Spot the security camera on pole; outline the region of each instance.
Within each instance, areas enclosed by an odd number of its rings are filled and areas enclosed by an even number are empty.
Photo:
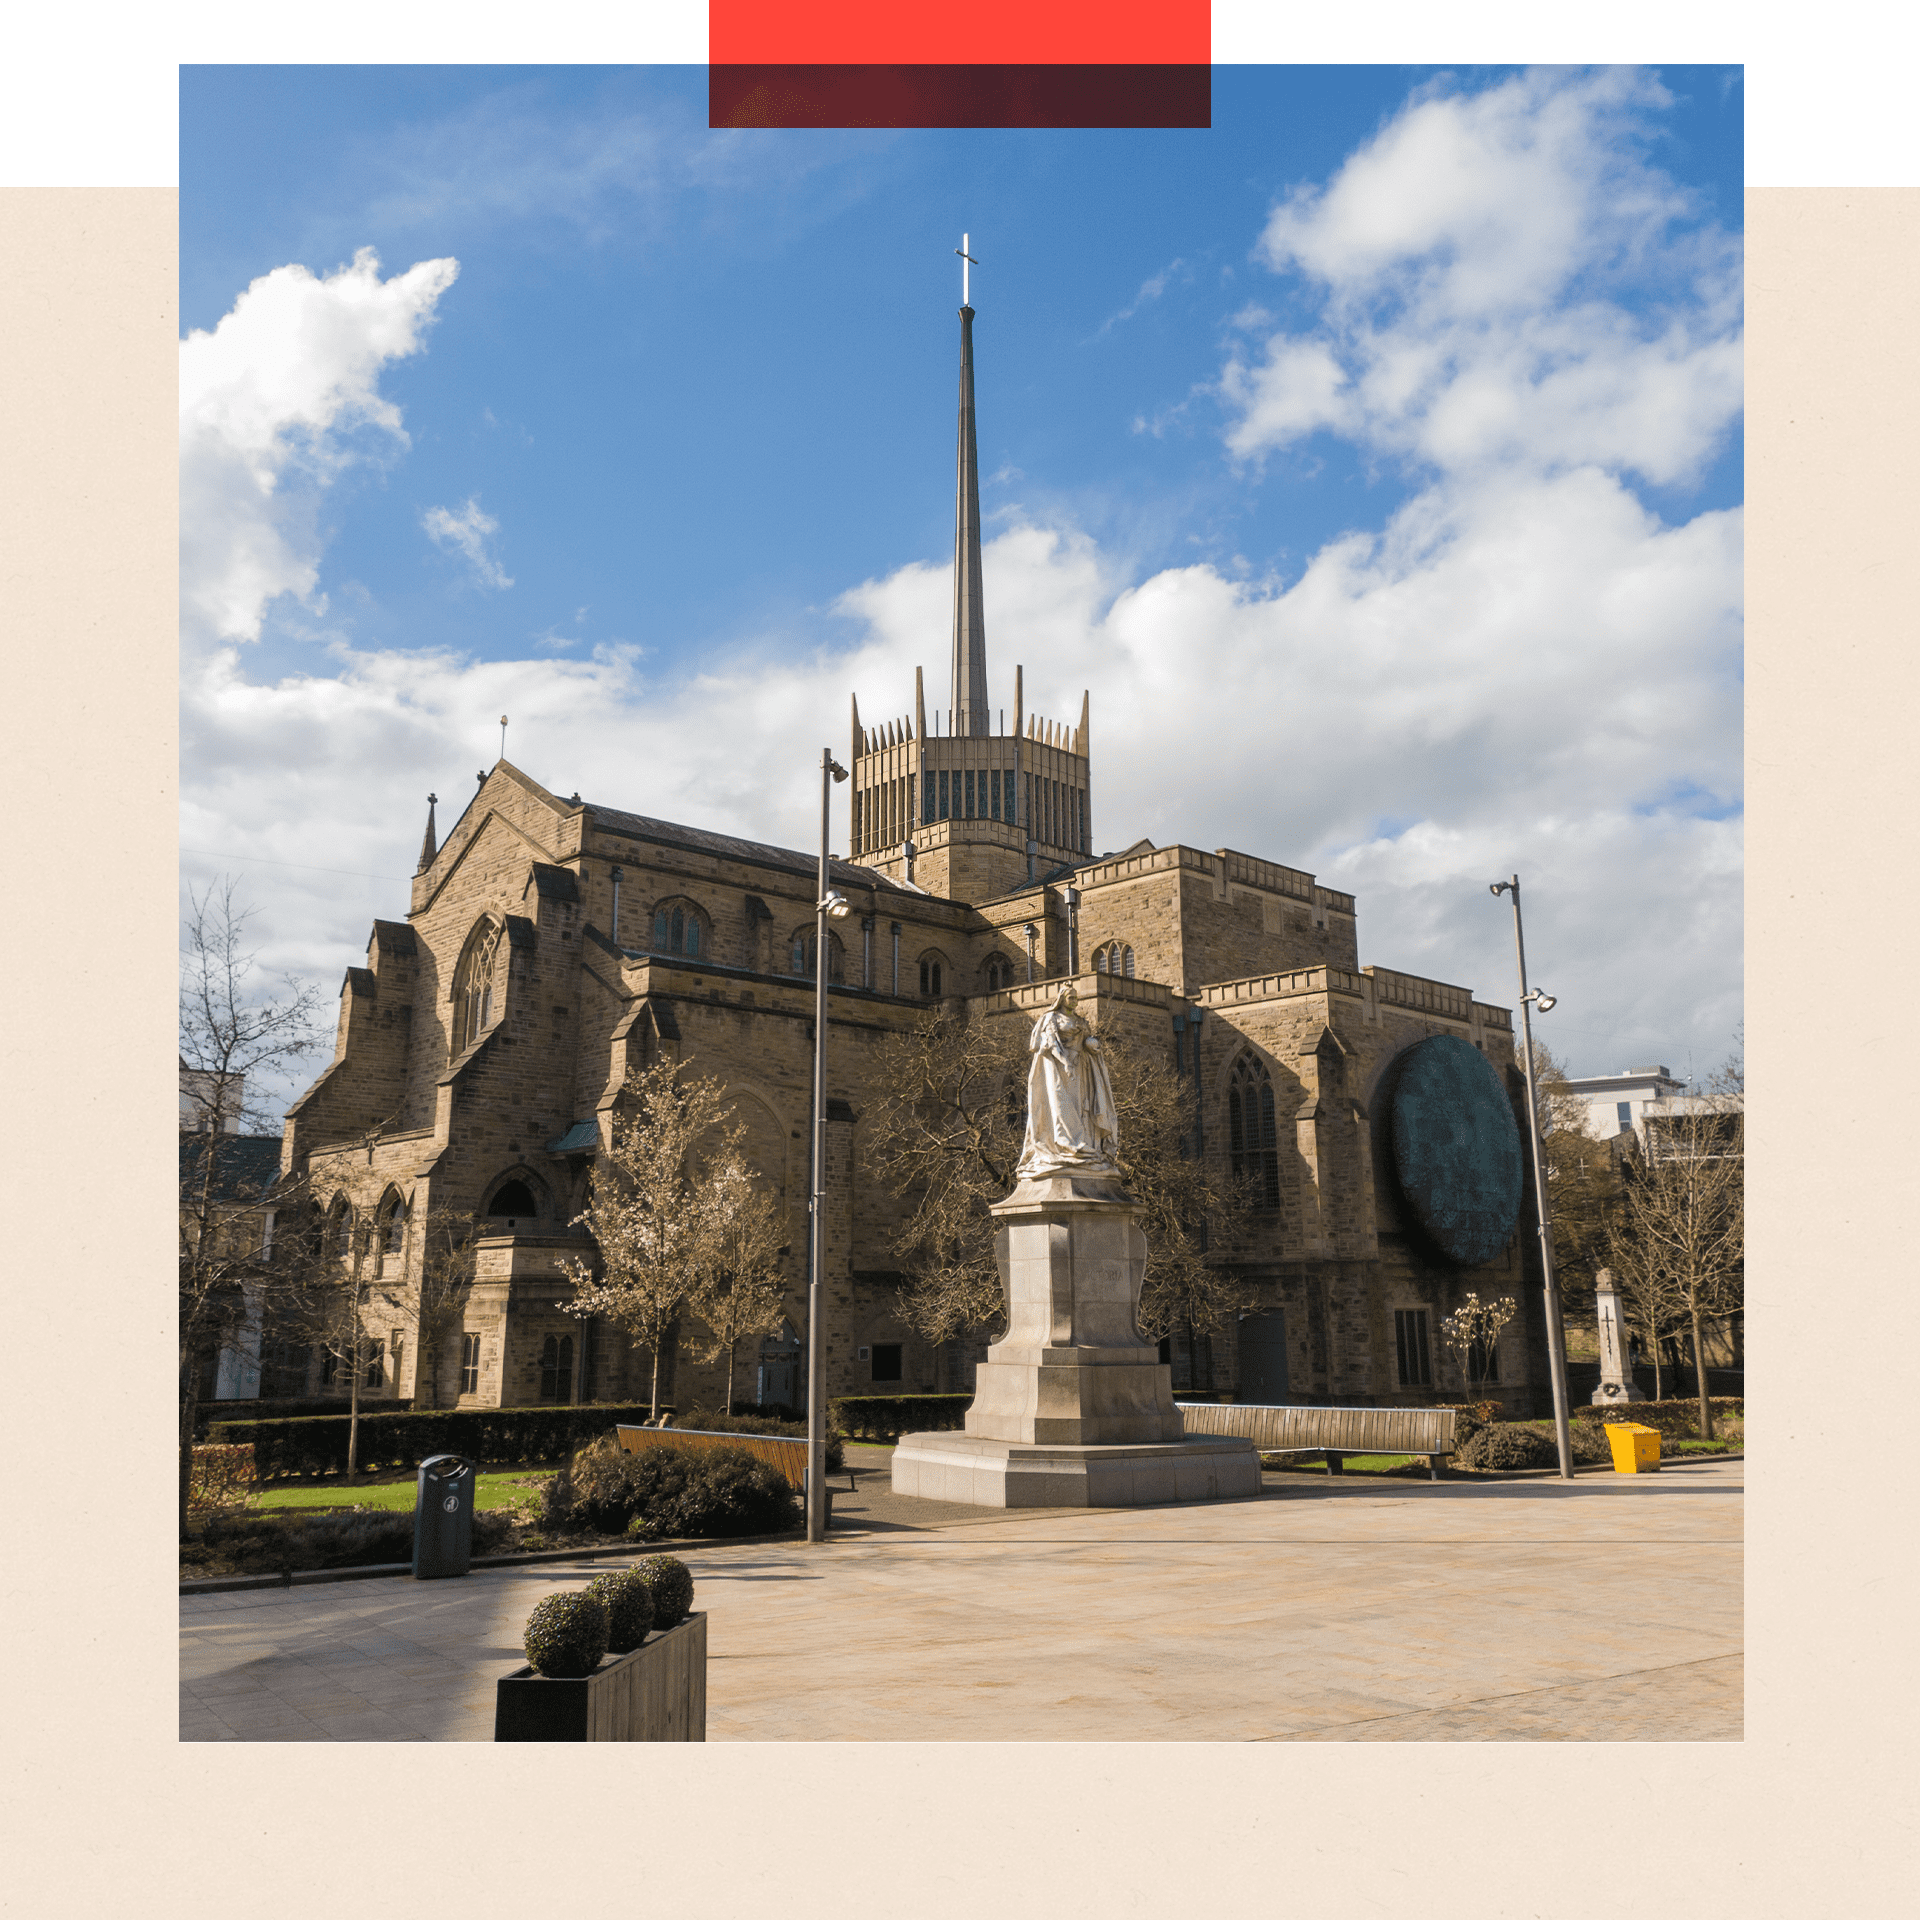
[[[851,910],[847,899],[829,887],[830,798],[833,784],[847,780],[847,772],[824,747],[822,754],[822,808],[814,964],[816,980],[813,1086],[812,1176],[810,1204],[808,1315],[808,1463],[806,1483],[806,1536],[809,1545],[823,1543],[826,1531],[825,1454],[825,1416],[822,1277],[825,1262],[824,1163],[826,1146],[825,1079],[830,953],[829,919],[844,919]]]
[[[1544,1290],[1549,1360],[1560,1477],[1573,1480],[1563,1326],[1552,1252],[1551,1225],[1537,1106],[1534,1059],[1531,1041],[1530,1010],[1536,1005],[1543,1014],[1557,1004],[1553,995],[1527,988],[1519,879],[1516,873],[1507,882],[1491,883],[1488,890],[1496,897],[1510,891],[1514,913],[1523,1033],[1524,1069]]]

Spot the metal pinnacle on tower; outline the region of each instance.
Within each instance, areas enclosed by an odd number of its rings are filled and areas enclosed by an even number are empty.
[[[962,735],[986,735],[991,729],[985,650],[973,364],[971,330],[974,312],[968,301],[968,268],[976,262],[968,250],[967,235],[958,251],[963,261],[963,304],[960,310],[961,339],[956,504],[956,540],[953,661],[953,732]]]

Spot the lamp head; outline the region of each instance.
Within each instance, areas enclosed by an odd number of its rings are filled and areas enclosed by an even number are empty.
[[[837,891],[831,890],[823,897],[822,905],[829,918],[842,919],[847,917],[851,910],[848,900]]]
[[[1550,1011],[1557,1003],[1555,997],[1544,992],[1536,991],[1531,997],[1536,1001],[1537,1010],[1543,1013]]]
[[[1489,888],[1490,894],[1497,897],[1510,889],[1510,882],[1490,883]]]
[[[835,783],[842,783],[849,777],[846,769],[829,756],[827,766],[832,778]]]

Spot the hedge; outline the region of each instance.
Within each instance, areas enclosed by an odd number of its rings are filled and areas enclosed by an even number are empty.
[[[254,1449],[245,1445],[206,1446],[197,1444],[192,1450],[188,1502],[190,1512],[208,1512],[223,1508],[246,1506],[256,1483]]]
[[[1666,1439],[1698,1438],[1698,1401],[1690,1397],[1653,1402],[1613,1403],[1569,1409],[1572,1416],[1606,1423],[1630,1422],[1657,1428]],[[1743,1418],[1744,1400],[1742,1396],[1708,1396],[1717,1434],[1720,1422],[1727,1417]]]
[[[579,1405],[379,1412],[360,1414],[357,1466],[365,1471],[413,1467],[437,1453],[455,1453],[480,1461],[512,1462],[563,1459],[577,1447],[620,1424],[641,1424],[652,1416],[649,1403]],[[304,1418],[214,1422],[208,1438],[217,1443],[254,1445],[257,1474],[264,1480],[345,1470],[349,1417],[343,1414]]]
[[[834,1422],[848,1437],[894,1439],[904,1432],[957,1430],[961,1428],[975,1395],[969,1394],[864,1395],[835,1398],[830,1403]]]
[[[294,1399],[199,1400],[196,1406],[195,1438],[204,1441],[210,1424],[259,1419],[281,1419],[340,1415],[346,1411],[346,1394],[342,1393]],[[412,1409],[411,1397],[392,1398],[384,1395],[376,1401],[363,1401],[363,1412],[374,1408],[382,1412],[404,1412]]]

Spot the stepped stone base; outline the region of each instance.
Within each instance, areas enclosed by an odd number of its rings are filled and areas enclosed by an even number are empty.
[[[1260,1457],[1249,1440],[1199,1435],[1178,1443],[1093,1445],[1035,1444],[994,1439],[972,1433],[930,1432],[902,1436],[892,1459],[892,1490],[898,1494],[999,1508],[1058,1506],[1124,1507],[1226,1499],[1257,1494],[1261,1484]]]

